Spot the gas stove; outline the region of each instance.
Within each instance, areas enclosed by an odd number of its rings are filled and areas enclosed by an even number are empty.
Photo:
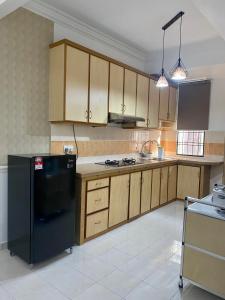
[[[104,162],[98,162],[95,164],[102,165],[113,167],[122,167],[132,165],[142,164],[141,163],[136,161],[136,159],[132,158],[124,158],[120,160],[107,160]]]

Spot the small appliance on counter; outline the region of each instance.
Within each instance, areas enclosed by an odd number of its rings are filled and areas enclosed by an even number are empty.
[[[215,203],[215,205],[223,207],[224,208],[221,208],[225,210],[225,185],[223,185],[215,184],[213,190],[212,201],[214,205]]]
[[[76,211],[75,192],[76,156],[72,155],[31,154],[27,155],[8,155],[8,247],[11,255],[17,255],[28,263],[31,264],[39,263],[60,253],[67,249],[72,250],[75,240],[75,209]]]

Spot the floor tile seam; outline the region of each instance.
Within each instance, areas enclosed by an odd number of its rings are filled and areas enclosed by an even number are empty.
[[[99,283],[100,285],[108,290],[118,296],[122,299],[126,299],[126,298],[130,293],[131,292],[139,285],[144,281],[140,280],[136,285],[135,283],[135,287],[131,288],[130,292],[126,295],[124,296],[122,296],[118,293],[117,293],[111,289],[105,286],[100,282]]]

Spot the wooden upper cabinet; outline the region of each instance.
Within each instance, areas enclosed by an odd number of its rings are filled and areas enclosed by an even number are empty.
[[[109,62],[105,60],[92,55],[90,57],[90,76],[89,107],[89,122],[92,123],[103,124],[107,124],[108,116],[108,86],[109,66]]]
[[[159,88],[156,87],[156,82],[151,79],[150,80],[150,84],[149,89],[150,87],[149,96],[149,103],[148,122],[148,127],[153,128],[158,128],[159,126]]]
[[[137,75],[136,73],[127,69],[125,69],[124,88],[124,114],[127,115],[135,116],[136,108],[136,84],[137,78],[136,80]]]
[[[65,116],[64,107],[64,91],[65,71],[64,73],[65,67],[65,59],[64,61],[65,53],[65,45],[63,44],[59,46],[51,49],[50,48],[50,52],[49,83],[49,121],[64,121],[64,114]]]
[[[168,119],[168,115],[169,99],[169,87],[165,87],[165,88],[160,89],[160,104],[159,115],[159,119],[162,120],[167,121]]]
[[[124,76],[124,68],[118,65],[111,63],[110,64],[110,70],[109,89],[109,112],[115,113],[119,113],[119,114],[123,113],[123,96]]]
[[[170,87],[169,90],[169,99],[168,116],[168,120],[174,122],[176,121],[177,102],[177,89],[173,87]]]
[[[67,47],[66,64],[66,86],[65,109],[65,120],[69,121],[88,122],[88,92],[89,70],[89,54],[74,48],[70,46],[66,46]]]
[[[149,78],[138,74],[137,77],[137,98],[136,111],[136,115],[137,117],[141,117],[145,119],[145,122],[137,122],[137,126],[142,127],[147,127],[148,119],[148,108],[149,88]]]
[[[109,219],[109,227],[113,226],[122,222],[128,219],[128,213],[129,191],[129,174],[124,174],[126,175],[122,175],[111,177],[110,194],[110,198]]]

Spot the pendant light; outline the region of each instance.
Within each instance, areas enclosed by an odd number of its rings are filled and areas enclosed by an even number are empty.
[[[162,61],[162,66],[160,76],[157,82],[156,86],[159,88],[169,87],[168,86],[168,82],[165,75],[164,66],[164,56],[165,48],[164,44],[165,40],[165,30],[163,30],[163,46]]]
[[[182,35],[182,16],[181,14],[180,21],[180,33],[179,50],[179,56],[177,62],[173,68],[170,73],[171,75],[171,79],[175,81],[182,81],[186,79],[188,74],[188,73],[182,61],[181,57],[181,53]]]

